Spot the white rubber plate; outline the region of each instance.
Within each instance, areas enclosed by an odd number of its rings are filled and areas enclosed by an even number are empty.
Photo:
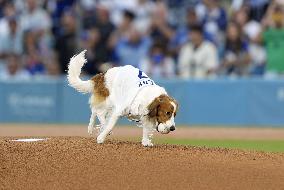
[[[28,139],[18,139],[12,140],[10,141],[21,142],[33,142],[46,140],[48,139],[36,138],[30,138]]]

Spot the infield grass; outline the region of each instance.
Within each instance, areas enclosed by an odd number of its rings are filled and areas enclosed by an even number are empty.
[[[226,140],[196,139],[174,139],[172,138],[168,139],[160,138],[153,140],[158,144],[166,144],[187,145],[198,146],[213,147],[234,148],[250,150],[262,151],[269,152],[284,152],[284,140]]]

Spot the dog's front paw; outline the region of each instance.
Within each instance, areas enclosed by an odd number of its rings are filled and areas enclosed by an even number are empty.
[[[97,138],[97,142],[98,144],[102,144],[105,140],[105,139],[106,138],[101,135],[100,134]]]
[[[152,140],[146,139],[142,139],[142,145],[146,147],[152,147],[153,145],[154,144],[150,141]]]
[[[88,129],[88,134],[91,135],[92,135],[94,130],[93,126],[90,126],[89,124]]]

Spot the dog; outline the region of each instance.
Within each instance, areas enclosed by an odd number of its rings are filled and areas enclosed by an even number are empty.
[[[85,58],[85,54],[86,50],[85,50],[71,58],[68,67],[68,72],[67,77],[69,85],[82,93],[91,93],[91,96],[89,100],[91,111],[91,115],[88,127],[88,133],[91,134],[95,131],[95,121],[97,116],[100,123],[99,132],[97,139],[97,143],[103,143],[108,135],[110,134],[117,121],[121,117],[127,117],[128,119],[136,122],[138,126],[143,128],[142,146],[153,146],[152,137],[155,130],[163,134],[167,134],[171,131],[175,131],[175,121],[174,121],[178,108],[178,104],[176,100],[168,95],[165,89],[159,86],[142,71],[134,67],[129,65],[111,68],[104,73],[97,74],[89,80],[84,81],[79,78],[82,68],[87,61]]]

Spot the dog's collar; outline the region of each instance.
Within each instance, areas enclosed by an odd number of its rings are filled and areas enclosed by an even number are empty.
[[[142,124],[142,120],[141,119],[146,116],[148,116],[148,114],[140,116],[139,118],[135,118],[138,116],[132,115],[130,112],[127,116],[127,119],[130,121],[134,122],[138,125],[141,125]],[[159,132],[158,127],[161,122],[157,122],[157,126],[156,124],[155,128],[157,131],[158,132]]]
[[[139,119],[137,116],[133,115],[130,113],[127,114],[127,118],[130,122],[131,121],[138,123],[141,123],[141,116]]]
[[[140,116],[133,115],[130,113],[127,114],[127,119],[130,121],[134,122],[138,124],[142,124],[142,118],[148,115],[148,114]]]

